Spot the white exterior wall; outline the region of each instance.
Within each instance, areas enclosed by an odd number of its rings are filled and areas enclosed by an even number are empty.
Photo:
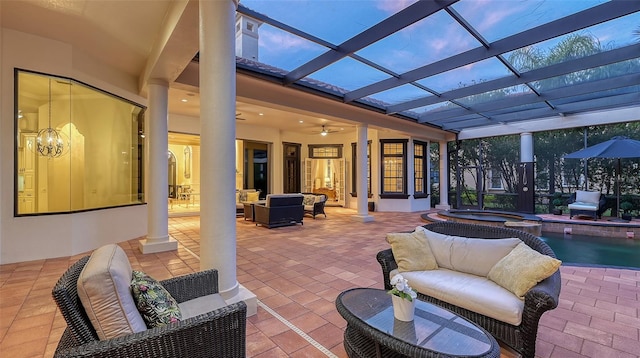
[[[147,210],[145,205],[99,210],[70,214],[46,215],[30,217],[14,217],[14,160],[15,156],[14,137],[14,68],[18,68],[72,78],[146,106],[146,100],[137,95],[137,79],[105,66],[93,58],[65,43],[2,28],[0,46],[0,97],[0,264],[74,255],[92,250],[104,244],[124,241],[143,236],[147,234]]]

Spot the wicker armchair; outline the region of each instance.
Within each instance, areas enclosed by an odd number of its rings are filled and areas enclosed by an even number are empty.
[[[242,301],[177,323],[107,340],[99,340],[77,294],[77,279],[90,256],[86,256],[70,267],[59,280],[52,291],[53,297],[68,325],[56,349],[54,357],[124,357],[242,357],[246,357],[246,304]],[[198,297],[218,292],[218,276],[216,270],[209,270],[162,281],[161,283],[179,303]]]
[[[536,337],[540,318],[544,312],[556,308],[558,304],[561,285],[560,271],[558,270],[553,275],[539,283],[525,294],[524,307],[521,324],[517,326],[506,323],[419,293],[417,297],[421,300],[433,303],[450,310],[480,325],[495,337],[508,345],[521,354],[525,358],[533,358],[535,354]],[[519,230],[505,228],[453,222],[439,222],[423,226],[428,230],[449,235],[477,238],[509,238],[516,237],[520,239],[531,248],[541,253],[556,258],[555,254],[549,246],[535,236]],[[382,268],[383,279],[385,289],[391,289],[389,273],[397,267],[391,248],[379,252],[376,257]]]
[[[327,195],[323,194],[303,193],[301,194],[306,195],[321,196],[322,200],[314,202],[313,205],[304,205],[304,214],[306,215],[307,214],[311,215],[315,220],[315,216],[318,215],[323,214],[326,219],[327,216],[324,210],[326,202],[327,202]]]

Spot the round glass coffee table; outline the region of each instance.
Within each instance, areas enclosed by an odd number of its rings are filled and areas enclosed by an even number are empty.
[[[344,346],[349,357],[369,358],[374,357],[500,357],[500,348],[496,340],[486,331],[474,323],[450,311],[427,302],[417,300],[414,320],[410,322],[400,321],[394,318],[391,296],[383,290],[368,288],[356,288],[342,292],[336,299],[337,310],[347,322],[344,338]]]

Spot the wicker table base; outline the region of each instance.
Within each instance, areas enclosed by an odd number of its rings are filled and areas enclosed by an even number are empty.
[[[356,288],[341,293],[336,300],[336,306],[339,312],[348,323],[344,335],[344,347],[349,357],[365,358],[380,357],[413,357],[430,358],[461,357],[479,357],[496,358],[500,356],[500,349],[496,340],[486,331],[474,323],[447,310],[429,303],[420,301],[416,303],[415,321],[405,322],[394,319],[391,298],[384,290],[365,288]]]

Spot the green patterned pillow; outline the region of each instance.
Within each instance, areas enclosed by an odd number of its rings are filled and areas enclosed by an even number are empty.
[[[164,326],[170,323],[181,321],[182,316],[176,301],[166,289],[156,280],[142,272],[133,270],[132,277],[131,288],[133,297],[137,307],[148,328]]]

